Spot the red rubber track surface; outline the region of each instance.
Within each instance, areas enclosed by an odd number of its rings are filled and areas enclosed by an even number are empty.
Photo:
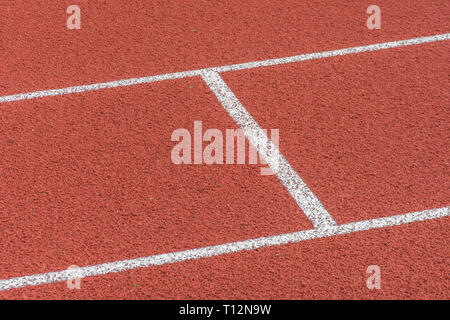
[[[449,159],[450,124],[449,91],[445,83],[449,83],[450,66],[447,59],[450,47],[448,42],[427,45],[421,48],[407,47],[356,55],[316,60],[276,67],[224,73],[223,77],[231,89],[262,128],[280,128],[280,150],[315,193],[338,223],[343,223],[445,206],[450,204]]]
[[[177,166],[170,161],[171,133],[179,127],[193,132],[193,122],[201,119],[204,128],[228,129],[237,127],[200,77],[112,89],[0,104],[0,279],[67,269],[71,265],[84,266],[308,229],[313,226],[275,176],[261,176],[257,165]],[[448,107],[449,43],[442,42],[222,74],[224,80],[263,129],[280,128],[280,150],[339,224],[449,205],[449,114]],[[357,1],[226,1],[148,1],[76,2],[82,9],[82,30],[66,30],[66,8],[73,2],[49,1],[24,1],[0,5],[0,95],[5,95],[238,63],[446,33],[450,31],[449,1],[376,1],[382,10],[382,30],[368,31],[366,8],[373,2]],[[332,298],[405,299],[449,298],[449,218],[442,219],[274,247],[82,279],[82,290],[68,290],[65,282],[0,291],[0,298],[129,299],[157,298],[300,299]],[[382,271],[382,290],[368,290],[365,285],[367,265],[378,264]]]
[[[0,191],[3,230],[2,243],[7,245],[0,253],[0,265],[6,277],[64,269],[71,265],[89,265],[251,238],[312,228],[313,226],[275,176],[261,176],[257,165],[192,165],[176,166],[171,161],[171,149],[176,144],[169,139],[176,128],[185,128],[193,132],[193,120],[202,120],[204,128],[216,128],[222,131],[236,126],[204,83],[199,79],[182,80],[60,97],[50,100],[34,100],[9,104],[1,109],[2,127],[0,135],[7,138],[1,142],[2,183]]]
[[[382,10],[382,30],[369,31],[366,26],[366,8],[373,3],[369,1],[327,0],[300,1],[296,0],[283,0],[275,3],[268,0],[232,1],[184,0],[89,1],[85,0],[76,1],[82,10],[81,30],[68,30],[66,26],[66,9],[73,2],[54,0],[25,0],[15,4],[3,2],[0,8],[2,61],[2,71],[0,75],[0,91],[2,95],[143,76],[288,56],[304,53],[332,50],[353,46],[445,33],[450,30],[450,22],[446,14],[450,9],[450,2],[444,1],[378,0],[377,4]]]

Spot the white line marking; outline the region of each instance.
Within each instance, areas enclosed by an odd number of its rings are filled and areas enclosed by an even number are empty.
[[[282,58],[272,59],[262,61],[252,62],[212,68],[213,71],[220,72],[232,71],[262,67],[271,66],[304,61],[345,55],[392,48],[406,46],[415,45],[446,40],[450,39],[450,33],[437,35],[421,37],[411,39],[388,42],[348,48],[317,53],[305,54]]]
[[[393,226],[445,217],[450,215],[450,207],[441,208],[405,214],[338,225],[330,225],[324,228],[309,230],[230,243],[140,258],[113,262],[81,268],[81,277],[86,277],[119,272],[132,269],[167,264],[189,260],[210,257],[247,250],[253,250],[259,248],[298,242],[312,239],[325,237]],[[450,39],[450,33],[438,35],[383,43],[303,55],[226,66],[137,78],[86,85],[18,94],[0,97],[0,103],[50,96],[69,94],[111,88],[135,85],[146,83],[197,76],[203,76],[205,80],[215,74],[211,72],[220,72],[233,71],[295,62],[384,49],[446,40]],[[76,274],[69,270],[46,273],[0,280],[0,291],[15,288],[70,280],[80,277],[79,269]],[[227,96],[226,92],[216,91],[220,93],[218,97],[223,93]]]
[[[242,130],[247,138],[262,156],[266,153],[261,149],[269,146],[273,156],[265,157],[266,162],[279,179],[296,202],[313,224],[315,228],[323,228],[332,225],[336,225],[336,223],[320,201],[308,187],[295,171],[273,143],[268,137],[249,113],[236,97],[218,73],[213,71],[205,71],[202,77],[226,110]]]
[[[77,93],[112,88],[128,86],[190,77],[199,76],[206,71],[224,72],[228,71],[232,71],[284,64],[315,59],[327,58],[330,57],[392,48],[448,40],[450,37],[450,33],[444,34],[421,37],[410,39],[348,48],[323,52],[299,55],[295,56],[238,64],[188,71],[136,78],[100,83],[68,87],[59,89],[54,89],[32,92],[4,96],[0,97],[0,103],[53,96]]]
[[[248,250],[252,250],[260,248],[299,242],[312,239],[328,237],[356,232],[395,226],[416,222],[446,217],[450,215],[450,207],[444,207],[442,208],[434,209],[362,221],[349,223],[330,227],[322,229],[315,229],[302,231],[291,233],[258,238],[212,246],[144,257],[135,259],[124,260],[96,265],[83,267],[77,270],[75,274],[73,270],[66,270],[0,280],[0,291],[15,288],[58,282],[87,277],[120,272],[137,268],[142,268],[174,263],[193,259],[206,258]]]

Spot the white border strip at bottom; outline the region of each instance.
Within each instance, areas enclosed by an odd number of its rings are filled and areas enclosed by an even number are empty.
[[[32,275],[0,280],[0,291],[15,288],[29,286],[33,286],[87,277],[120,272],[137,268],[142,268],[167,264],[194,259],[213,257],[226,254],[272,246],[299,242],[312,239],[328,237],[373,229],[376,229],[401,225],[419,221],[423,221],[446,217],[450,215],[450,207],[445,207],[428,210],[367,220],[339,225],[321,229],[315,229],[302,231],[291,233],[258,238],[212,246],[144,257],[101,264],[97,265],[82,267],[78,270],[66,270]]]

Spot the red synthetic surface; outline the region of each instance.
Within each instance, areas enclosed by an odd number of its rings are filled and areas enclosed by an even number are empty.
[[[203,121],[203,128],[237,128],[215,97],[199,77],[64,96],[0,104],[0,279],[65,269],[72,264],[82,266],[307,229],[313,227],[275,176],[260,176],[258,165],[176,166],[170,162],[171,134],[177,128],[193,129],[194,119]],[[280,128],[280,150],[339,223],[441,207],[449,204],[448,100],[449,44],[442,42],[224,74],[225,81],[263,128]],[[82,10],[82,30],[66,30],[66,10],[70,3],[53,0],[0,4],[0,95],[181,71],[445,33],[449,31],[449,1],[376,1],[382,9],[382,30],[366,30],[366,8],[373,2],[355,1],[239,1],[127,1],[99,2],[77,1]],[[449,299],[448,256],[448,218],[306,242],[83,279],[81,291],[67,289],[64,283],[0,291],[0,298],[281,298],[434,298]],[[376,291],[365,288],[365,270],[369,264],[381,265],[383,290]]]
[[[2,278],[64,269],[71,265],[89,265],[251,238],[312,228],[313,226],[275,176],[261,176],[257,165],[240,165],[174,165],[171,161],[171,149],[176,143],[169,139],[176,128],[186,128],[193,133],[193,120],[202,120],[204,129],[217,128],[223,131],[236,126],[204,83],[198,78],[154,84],[57,97],[51,100],[34,100],[3,105],[0,113],[2,120],[0,150],[2,170],[0,193],[3,231],[1,236],[2,244],[9,244],[0,251],[0,266]]]
[[[450,66],[448,59],[450,47],[448,41],[419,47],[406,47],[357,55],[352,55],[273,67],[226,73],[221,76],[262,128],[280,128],[280,151],[318,197],[338,223],[343,223],[446,206],[450,205],[450,173],[449,168],[450,150],[447,145],[450,140],[449,78]]]

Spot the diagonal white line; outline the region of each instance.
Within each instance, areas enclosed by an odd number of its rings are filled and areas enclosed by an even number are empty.
[[[81,278],[125,271],[133,269],[174,263],[193,259],[206,258],[248,250],[252,250],[260,248],[299,242],[312,239],[328,237],[356,232],[395,226],[421,221],[429,220],[446,217],[450,215],[450,207],[444,207],[442,208],[434,209],[362,221],[349,223],[330,227],[322,229],[315,229],[302,231],[291,233],[258,238],[212,246],[144,257],[135,259],[124,260],[96,265],[83,267],[78,270],[66,270],[32,275],[0,280],[0,291],[15,288],[27,286],[32,286],[69,280],[76,278]]]
[[[213,71],[206,71],[201,76],[233,119],[243,131],[245,135],[250,142],[258,151],[263,156],[267,145],[274,155],[265,159],[267,163],[296,202],[313,224],[315,228],[322,228],[337,224],[319,200],[295,171],[273,143],[269,140],[267,136],[254,119],[236,97],[218,73]]]
[[[450,33],[421,37],[411,39],[381,43],[322,52],[316,53],[298,55],[289,57],[229,65],[188,71],[136,78],[92,84],[68,87],[59,89],[54,89],[10,95],[0,97],[0,103],[16,101],[76,93],[99,90],[103,89],[121,87],[156,82],[167,80],[198,76],[207,71],[223,72],[232,71],[284,64],[309,60],[325,58],[336,56],[366,52],[405,46],[415,45],[446,40],[450,39]]]

